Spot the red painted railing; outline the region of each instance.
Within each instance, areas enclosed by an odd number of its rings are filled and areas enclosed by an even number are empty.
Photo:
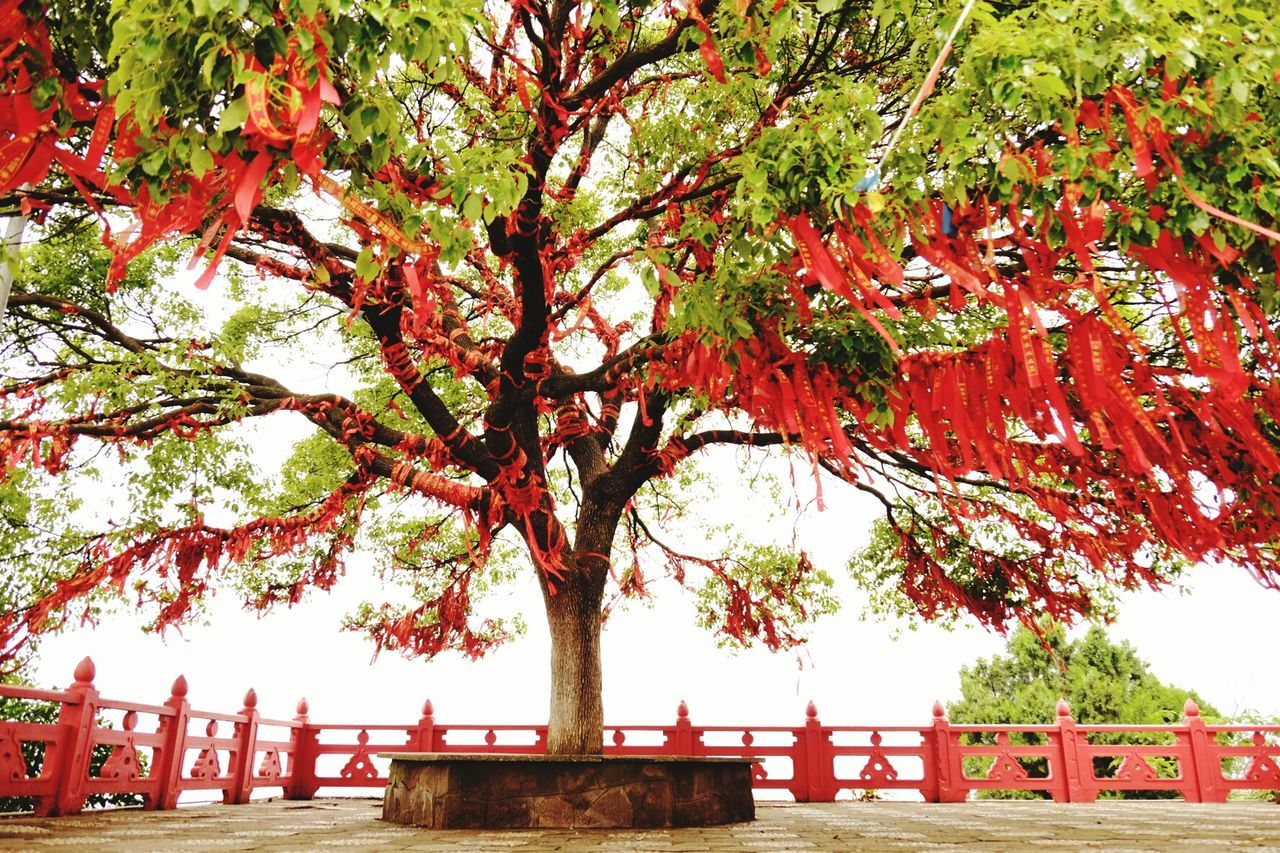
[[[952,725],[937,702],[927,726],[825,726],[811,702],[802,726],[696,726],[682,701],[672,725],[606,726],[606,753],[756,757],[755,788],[787,791],[797,801],[832,801],[841,789],[916,790],[926,801],[962,801],[974,790],[995,789],[1040,791],[1062,802],[1093,801],[1102,791],[1145,790],[1174,792],[1189,801],[1224,801],[1232,789],[1280,790],[1280,725],[1208,725],[1189,701],[1181,725],[1154,726],[1079,725],[1062,702],[1054,725]],[[224,803],[246,803],[256,789],[269,789],[291,799],[310,799],[321,788],[375,788],[385,785],[385,752],[472,752],[541,753],[545,748],[546,726],[443,725],[436,723],[428,700],[418,721],[407,725],[323,725],[312,722],[304,699],[292,720],[261,718],[253,689],[237,714],[192,710],[187,701],[187,682],[179,676],[164,704],[154,705],[103,698],[94,687],[95,666],[88,657],[76,668],[74,684],[62,691],[0,685],[0,697],[58,704],[56,723],[0,721],[0,797],[29,797],[41,815],[77,814],[90,794],[140,794],[145,808],[172,809],[185,791],[220,790]],[[38,773],[26,765],[22,745],[44,744]],[[110,745],[111,753],[95,776],[90,773],[90,756],[99,745]],[[120,728],[104,727],[103,717],[118,718]],[[149,751],[144,773],[139,751]],[[154,723],[140,731],[140,717]]]

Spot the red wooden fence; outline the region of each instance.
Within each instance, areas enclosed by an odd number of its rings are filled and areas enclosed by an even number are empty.
[[[1224,801],[1232,790],[1280,789],[1280,725],[1208,725],[1190,700],[1182,724],[1163,726],[1080,725],[1061,701],[1053,725],[952,725],[938,702],[926,726],[826,726],[811,702],[802,726],[694,726],[682,701],[673,724],[606,727],[606,753],[757,757],[755,788],[785,790],[797,801],[830,801],[845,789],[912,789],[931,802],[963,801],[973,790],[996,789],[1038,790],[1061,802],[1094,801],[1102,791],[1133,790],[1174,791],[1188,801]],[[183,791],[220,790],[224,803],[246,803],[256,789],[269,789],[291,799],[311,799],[320,788],[375,788],[385,785],[385,762],[375,755],[400,752],[543,752],[546,726],[437,724],[428,700],[418,721],[405,725],[316,724],[310,720],[305,699],[292,720],[261,718],[254,690],[247,692],[241,711],[231,714],[194,710],[187,702],[188,683],[179,676],[164,704],[154,705],[103,698],[94,687],[95,664],[87,657],[76,668],[74,684],[62,691],[0,685],[0,697],[58,703],[57,723],[0,722],[0,797],[31,797],[39,815],[77,814],[90,794],[140,794],[147,809],[173,809]],[[45,744],[38,772],[26,764],[23,744]],[[111,753],[95,776],[90,773],[90,756],[98,745],[110,745]],[[103,727],[103,715],[119,717],[120,728]],[[144,774],[138,751],[150,751]],[[153,722],[146,731],[138,728],[142,716]]]

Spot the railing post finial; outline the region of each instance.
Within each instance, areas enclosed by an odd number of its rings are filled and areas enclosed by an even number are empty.
[[[1188,718],[1196,717],[1200,717],[1200,710],[1196,702],[1192,698],[1188,697],[1184,704],[1184,716]]]
[[[689,707],[683,698],[679,703],[677,709],[677,717],[673,728],[668,730],[663,754],[680,755],[696,755],[699,744],[700,732],[696,737],[689,716]]]
[[[304,697],[298,701],[296,708],[296,716],[300,719],[304,719],[308,716],[309,710],[309,705],[306,698]]]
[[[1071,719],[1071,710],[1068,703],[1065,699],[1060,698],[1057,702],[1056,707],[1056,715],[1058,719]]]
[[[76,683],[83,685],[91,685],[96,675],[96,666],[90,656],[85,656],[76,667],[73,674]]]
[[[417,726],[409,731],[409,741],[417,751],[430,752],[435,751],[437,746],[435,735],[434,706],[429,698],[424,701]]]
[[[189,686],[185,676],[180,674],[175,680],[171,687],[171,698],[180,700],[186,697],[189,689]]]
[[[946,711],[940,700],[935,700],[932,707],[932,715],[934,720],[946,720]]]
[[[243,702],[245,709],[255,709],[258,702],[258,697],[255,689],[250,688],[245,695]]]

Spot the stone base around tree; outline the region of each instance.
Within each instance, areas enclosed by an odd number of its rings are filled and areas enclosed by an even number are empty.
[[[485,754],[396,753],[382,756],[392,760],[384,798],[383,819],[395,823],[442,829],[481,828],[644,828],[707,826],[755,820],[751,759],[656,756],[564,756]]]

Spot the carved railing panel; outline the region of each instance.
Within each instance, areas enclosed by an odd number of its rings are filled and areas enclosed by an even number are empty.
[[[1109,790],[1166,790],[1196,801],[1222,801],[1232,789],[1280,790],[1280,726],[1208,725],[1188,701],[1181,726],[1088,726],[1075,723],[1065,702],[1058,703],[1056,724],[1038,726],[952,725],[937,702],[930,723],[922,726],[825,726],[810,702],[801,726],[695,726],[683,700],[671,724],[608,727],[605,731],[605,754],[642,755],[735,756],[751,758],[755,788],[786,790],[798,801],[829,801],[848,792],[887,789],[913,790],[930,801],[960,801],[983,789],[1035,790],[1060,801],[1088,801]],[[179,676],[163,706],[101,698],[93,684],[94,666],[87,657],[76,669],[74,684],[63,692],[0,685],[0,697],[58,704],[58,723],[0,722],[0,797],[30,797],[41,815],[78,813],[89,793],[141,793],[146,808],[174,808],[181,793],[203,789],[221,790],[225,802],[247,802],[254,788],[276,788],[290,799],[308,799],[322,788],[379,788],[387,782],[378,755],[411,752],[503,752],[535,754],[545,751],[546,726],[437,724],[429,700],[415,725],[318,724],[311,721],[306,700],[299,701],[293,720],[262,719],[256,693],[250,689],[238,714],[193,711],[186,701],[187,683]],[[23,745],[43,755],[38,776],[27,763]],[[110,751],[95,776],[88,772],[94,749]],[[106,728],[101,715],[122,714],[120,729]],[[155,722],[153,730],[139,730],[140,715]]]

